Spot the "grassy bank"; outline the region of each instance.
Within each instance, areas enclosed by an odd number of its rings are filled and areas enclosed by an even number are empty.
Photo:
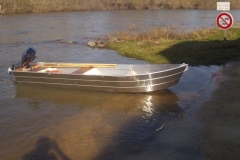
[[[240,58],[240,28],[233,28],[227,31],[227,41],[223,41],[224,35],[223,31],[219,29],[205,29],[193,31],[187,33],[182,29],[172,27],[166,28],[158,28],[154,27],[146,31],[137,30],[136,28],[125,31],[121,31],[117,33],[111,35],[107,35],[108,42],[107,47],[111,49],[117,50],[119,54],[129,57],[139,59],[145,60],[152,63],[187,63],[192,65],[207,64],[220,64],[224,62],[232,60],[236,60]]]
[[[216,9],[216,4],[218,0],[210,0],[212,1],[206,0],[0,0],[0,14],[26,13],[45,12],[52,12],[71,11],[94,10],[106,10],[127,9],[184,9]],[[231,4],[231,9],[240,9],[240,5],[239,0],[228,0]]]

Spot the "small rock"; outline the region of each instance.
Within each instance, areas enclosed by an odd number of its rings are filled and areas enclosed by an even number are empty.
[[[97,47],[102,48],[103,48],[107,45],[103,44],[97,44]]]
[[[95,43],[98,44],[96,45],[103,44],[103,42],[99,40]]]
[[[96,43],[94,42],[89,41],[88,44],[88,46],[93,47],[97,46],[96,45]]]
[[[70,41],[67,41],[66,44],[72,44],[74,42]]]

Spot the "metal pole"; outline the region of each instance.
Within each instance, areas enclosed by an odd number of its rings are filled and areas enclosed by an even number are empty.
[[[224,41],[228,40],[226,38],[226,30],[224,30]]]
[[[224,30],[224,41],[226,41],[226,30]],[[222,11],[225,12],[225,10]],[[224,1],[225,3],[225,0]]]

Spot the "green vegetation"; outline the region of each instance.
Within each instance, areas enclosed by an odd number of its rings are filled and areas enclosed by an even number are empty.
[[[73,11],[90,10],[104,10],[127,9],[216,9],[216,4],[218,0],[0,0],[0,14],[24,13],[45,12]],[[240,9],[240,5],[239,0],[228,0],[228,2],[231,2],[231,9]]]
[[[240,28],[233,28],[227,31],[227,41],[223,41],[224,37],[224,33],[223,30],[217,29],[205,29],[193,31],[186,33],[183,29],[179,29],[171,27],[167,28],[157,28],[155,27],[147,31],[143,31],[135,29],[131,29],[128,31],[121,31],[115,34],[106,36],[108,41],[107,48],[117,50],[119,54],[129,57],[139,59],[145,60],[152,63],[187,63],[192,65],[207,64],[220,64],[232,60],[238,60],[240,57]]]

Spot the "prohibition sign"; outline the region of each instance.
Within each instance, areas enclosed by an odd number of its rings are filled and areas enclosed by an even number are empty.
[[[221,13],[217,16],[216,20],[218,27],[224,30],[226,30],[230,28],[233,24],[233,18],[231,14],[227,12],[223,12]]]

